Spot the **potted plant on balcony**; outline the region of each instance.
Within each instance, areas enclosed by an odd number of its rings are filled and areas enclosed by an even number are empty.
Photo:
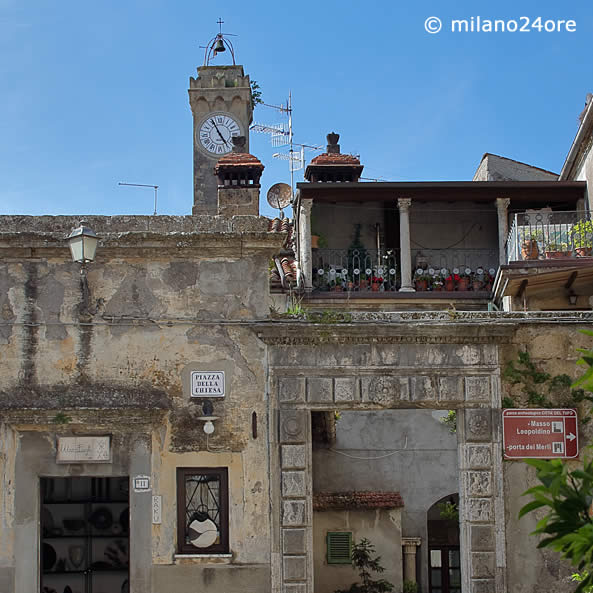
[[[472,277],[471,283],[473,291],[482,291],[485,285],[484,270],[483,268],[477,268],[476,273]]]
[[[521,254],[523,260],[533,260],[538,259],[539,255],[539,248],[538,241],[542,241],[543,235],[541,231],[531,231],[525,236],[521,245]]]
[[[373,274],[370,281],[371,285],[371,290],[374,292],[380,291],[382,285],[384,281],[383,277],[377,276]]]
[[[435,291],[443,291],[444,281],[443,277],[440,274],[436,273],[432,276],[430,283],[431,281],[432,290]]]
[[[546,246],[546,259],[557,259],[571,257],[572,252],[569,248],[567,243],[563,242],[549,242]]]
[[[414,279],[416,291],[425,291],[429,290],[429,285],[431,278],[427,270],[421,269],[423,268],[418,268],[414,275]]]
[[[591,256],[593,249],[593,222],[589,220],[581,220],[574,225],[570,231],[576,255],[580,257]]]
[[[458,277],[456,284],[457,291],[467,291],[469,288],[471,276],[471,268],[466,268],[459,271],[457,275]],[[454,274],[456,271],[454,269]]]
[[[456,282],[459,280],[459,275],[455,273],[453,273],[445,277],[444,284],[444,290],[450,292],[455,291]]]

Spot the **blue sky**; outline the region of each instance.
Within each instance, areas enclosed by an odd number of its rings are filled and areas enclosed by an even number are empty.
[[[582,0],[577,3],[506,1],[494,3],[417,1],[413,2],[257,1],[117,0],[89,1],[0,0],[0,214],[151,214],[153,207],[151,190],[118,187],[118,181],[158,184],[160,214],[189,214],[192,206],[192,120],[187,98],[188,78],[203,61],[203,46],[217,31],[216,19],[224,18],[223,30],[232,34],[238,61],[261,86],[265,102],[280,104],[292,90],[296,142],[324,145],[328,131],[340,132],[342,151],[360,154],[365,176],[387,180],[470,180],[484,152],[492,152],[559,172],[575,133],[587,92],[593,92],[593,63],[590,58],[593,33],[593,3]],[[450,20],[473,17],[485,19],[575,19],[577,32],[451,33]],[[289,181],[287,162],[271,158],[275,150],[266,136],[251,134],[251,151],[265,163],[262,194],[276,181]],[[282,120],[274,111],[258,106],[254,119],[273,124]],[[423,26],[430,15],[442,18],[443,31],[430,35]],[[273,214],[262,198],[262,213]]]

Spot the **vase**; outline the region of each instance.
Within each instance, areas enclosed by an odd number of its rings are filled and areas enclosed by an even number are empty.
[[[85,547],[82,545],[71,545],[68,549],[68,557],[72,566],[76,569],[80,568],[84,561],[85,555]]]

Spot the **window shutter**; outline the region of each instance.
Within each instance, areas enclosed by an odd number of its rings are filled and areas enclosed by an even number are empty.
[[[351,564],[352,540],[352,532],[327,532],[327,560],[328,564]]]

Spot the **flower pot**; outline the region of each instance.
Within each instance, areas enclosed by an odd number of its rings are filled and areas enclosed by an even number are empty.
[[[443,289],[443,285],[441,284],[434,284],[433,286],[433,290],[436,291],[442,291]]]
[[[315,235],[311,235],[311,248],[315,249],[319,247],[319,236]]]
[[[591,256],[593,249],[593,248],[589,247],[576,247],[575,250],[577,256],[580,257],[587,257]]]
[[[482,282],[478,280],[474,280],[472,284],[472,287],[473,291],[481,291],[482,289]]]
[[[469,287],[469,280],[467,277],[463,277],[458,280],[457,285],[457,290],[460,291],[467,291]]]
[[[455,289],[455,283],[453,279],[446,279],[445,282],[444,286],[445,291],[454,291]]]
[[[350,281],[347,284],[347,290],[350,291],[354,290],[354,283]]]
[[[572,253],[572,251],[545,251],[546,259],[560,259],[567,258],[571,257]]]
[[[380,284],[378,283],[375,282],[371,283],[371,290],[374,292],[378,292],[380,288]]]
[[[539,254],[539,250],[538,246],[537,241],[533,240],[523,242],[521,249],[522,259],[529,260],[538,259]]]
[[[417,291],[424,291],[428,290],[428,281],[426,280],[416,280],[415,285]]]

